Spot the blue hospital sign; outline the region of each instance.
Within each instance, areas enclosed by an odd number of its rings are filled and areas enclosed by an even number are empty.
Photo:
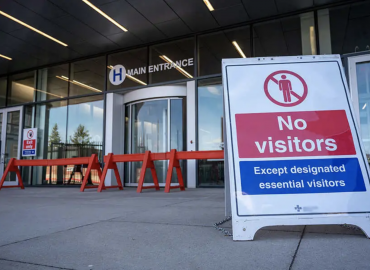
[[[115,65],[110,71],[109,75],[109,79],[111,83],[111,84],[116,85],[122,84],[126,77],[126,70],[124,66],[120,65]]]
[[[228,160],[229,168],[230,193],[233,223],[234,240],[251,240],[258,229],[265,226],[283,225],[334,224],[347,224],[359,225],[370,237],[370,197],[369,168],[360,136],[339,55],[329,55],[327,56],[277,57],[265,59],[258,58],[242,59],[223,59],[223,77],[225,108],[226,147],[225,156]]]

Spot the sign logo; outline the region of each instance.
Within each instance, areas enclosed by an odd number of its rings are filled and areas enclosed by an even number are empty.
[[[114,65],[109,74],[109,79],[112,85],[117,85],[122,84],[126,77],[126,70],[124,66],[120,65]]]
[[[264,90],[267,98],[275,104],[285,107],[292,107],[298,105],[304,101],[307,96],[308,92],[308,88],[306,83],[303,78],[299,75],[293,72],[286,70],[282,70],[271,73],[266,79],[264,83]]]
[[[34,134],[33,130],[29,130],[27,133],[27,137],[28,139],[32,139],[34,135]]]

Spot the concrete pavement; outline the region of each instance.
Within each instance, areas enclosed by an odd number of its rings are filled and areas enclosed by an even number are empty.
[[[273,227],[264,228],[258,232],[253,242],[233,242],[231,238],[224,236],[213,228],[213,224],[224,218],[224,198],[222,189],[189,189],[185,192],[173,191],[168,195],[163,192],[147,191],[138,195],[135,189],[127,188],[123,191],[110,190],[99,193],[93,190],[82,193],[76,188],[26,188],[25,190],[7,189],[0,191],[0,270],[27,269],[160,269],[319,269],[370,269],[370,242],[361,231],[350,230],[337,226],[307,226]]]

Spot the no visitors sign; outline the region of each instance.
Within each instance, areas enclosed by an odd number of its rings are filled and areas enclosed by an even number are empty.
[[[227,140],[227,157],[231,165],[229,171],[233,218],[234,240],[251,240],[258,229],[264,226],[297,224],[337,224],[348,223],[360,226],[370,233],[370,224],[369,220],[370,202],[369,169],[359,136],[359,129],[354,120],[354,115],[339,55],[329,56],[279,57],[266,60],[262,58],[223,60],[223,75]]]
[[[37,128],[31,128],[27,129],[23,129],[23,137],[22,152],[22,156],[36,156],[37,136]]]

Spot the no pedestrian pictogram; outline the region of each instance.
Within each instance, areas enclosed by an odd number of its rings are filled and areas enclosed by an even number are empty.
[[[27,133],[27,137],[28,139],[32,139],[34,135],[34,132],[31,130],[30,129]]]
[[[295,106],[303,102],[307,96],[308,90],[307,85],[303,78],[296,73],[286,70],[282,70],[271,73],[266,79],[264,83],[264,90],[266,95],[269,100],[276,104],[280,106],[286,107],[290,107]]]

